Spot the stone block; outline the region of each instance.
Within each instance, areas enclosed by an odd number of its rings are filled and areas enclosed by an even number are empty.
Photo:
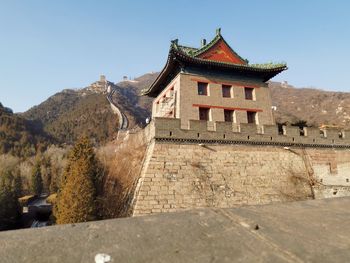
[[[170,118],[160,118],[158,117],[154,119],[154,124],[156,129],[167,130],[176,129],[180,129],[180,119]]]
[[[193,131],[199,131],[199,132],[203,131],[207,131],[208,129],[207,121],[195,120],[190,120],[189,123],[189,129]]]
[[[278,126],[276,125],[264,125],[263,128],[263,133],[266,135],[273,136],[277,136],[279,134],[278,130]]]
[[[257,134],[258,132],[258,126],[255,124],[251,124],[241,123],[240,126],[240,132],[243,134]]]
[[[216,122],[216,132],[228,133],[233,132],[233,123],[231,122]]]
[[[339,140],[340,138],[339,139],[340,131],[337,129],[326,129],[325,131],[325,135],[327,139],[335,140]]]
[[[317,139],[321,137],[320,133],[320,129],[318,128],[309,127],[305,127],[305,136],[309,137],[310,139],[311,137]]]
[[[296,126],[283,126],[284,134],[286,136],[290,137],[294,137],[301,136],[300,133],[300,128]]]

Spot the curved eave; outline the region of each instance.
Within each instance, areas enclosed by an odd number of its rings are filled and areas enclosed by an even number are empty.
[[[151,97],[155,97],[159,94],[159,90],[162,85],[166,80],[169,74],[176,66],[175,61],[179,61],[180,63],[196,65],[207,66],[218,69],[227,70],[235,72],[248,74],[255,75],[260,78],[265,82],[269,80],[281,72],[287,69],[286,65],[268,68],[263,68],[249,65],[245,64],[235,64],[223,62],[208,60],[190,56],[179,50],[176,47],[172,46],[169,53],[166,65],[162,70],[154,82],[146,89],[142,91],[141,95],[146,95]]]
[[[263,68],[246,64],[237,64],[208,60],[189,56],[181,51],[175,50],[170,51],[173,52],[175,57],[176,57],[180,60],[194,64],[211,66],[212,67],[223,69],[233,70],[244,73],[250,73],[254,74],[257,73],[263,76],[263,79],[265,82],[272,78],[284,70],[288,69],[286,65],[279,66],[268,68]]]
[[[158,94],[158,92],[157,92],[159,88],[164,81],[166,81],[167,76],[175,66],[174,60],[175,58],[172,52],[169,52],[168,58],[166,64],[158,76],[154,81],[148,88],[141,91],[141,95],[146,95],[152,97],[156,97]]]

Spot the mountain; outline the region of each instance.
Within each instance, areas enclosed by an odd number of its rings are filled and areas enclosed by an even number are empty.
[[[38,150],[42,150],[44,148],[50,143],[55,141],[47,134],[43,130],[40,122],[32,121],[26,119],[18,115],[13,113],[11,109],[4,107],[0,102],[0,154],[4,154],[9,153],[16,156],[23,157],[34,155]]]
[[[274,82],[270,82],[269,86],[271,90],[272,104],[278,108],[274,113],[276,121],[279,123],[296,123],[300,121],[305,121],[308,126],[313,126],[318,127],[324,125],[338,126],[341,127],[350,128],[350,93],[325,91],[317,89],[305,88],[296,88],[285,83]]]
[[[143,126],[146,118],[151,116],[151,107],[153,99],[146,96],[140,96],[141,90],[151,85],[159,73],[147,73],[133,80],[128,80],[120,82],[113,86],[116,90],[113,97],[115,102],[122,110],[127,116],[129,120],[132,127],[139,125],[139,126]]]
[[[58,142],[71,144],[80,136],[84,134],[94,140],[97,144],[106,142],[116,137],[118,130],[118,118],[112,111],[106,96],[108,86],[115,91],[112,96],[112,101],[125,115],[129,122],[129,129],[144,125],[145,119],[151,115],[152,98],[140,96],[141,90],[150,85],[160,73],[149,73],[133,80],[125,80],[116,84],[112,82],[101,79],[84,88],[75,90],[69,89],[57,93],[39,105],[34,107],[22,114],[22,117],[36,123],[41,124],[45,132],[49,134]],[[296,88],[286,83],[270,82],[271,95],[273,104],[277,108],[274,112],[276,122],[293,124],[303,122],[310,126],[332,125],[341,127],[350,128],[350,93],[332,92],[307,88]]]
[[[129,129],[137,126],[141,126],[145,119],[150,116],[150,111],[151,99],[139,96],[141,90],[151,83],[156,77],[158,73],[149,73],[133,80],[128,80],[115,84],[109,81],[105,81],[104,77],[84,88],[75,90],[67,89],[52,96],[45,101],[38,105],[33,107],[21,115],[29,120],[40,122],[46,132],[53,136],[58,142],[72,144],[80,135],[85,135],[94,140],[97,144],[106,142],[112,139],[116,136],[118,129],[118,122],[117,115],[113,114],[109,103],[106,97],[107,85],[116,90],[113,95],[113,100],[123,112],[129,120]]]

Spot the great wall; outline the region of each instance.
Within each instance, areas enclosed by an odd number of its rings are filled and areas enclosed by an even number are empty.
[[[350,143],[349,132],[334,130],[321,130],[313,128],[304,128],[302,133],[298,127],[283,127],[283,134],[279,134],[277,125],[264,126],[258,133],[258,126],[243,124],[238,126],[231,123],[198,121],[189,121],[188,129],[180,129],[180,120],[165,118],[155,118],[149,126],[141,132],[146,134],[148,139],[148,147],[140,176],[137,181],[133,195],[133,201],[130,207],[130,214],[134,216],[153,213],[177,211],[187,209],[203,207],[217,207],[222,208],[246,205],[266,204],[273,202],[302,200],[344,196],[350,195],[350,176],[348,172],[350,167]]]
[[[350,195],[350,131],[339,128],[331,129],[291,126],[277,126],[275,123],[270,92],[267,81],[288,68],[286,64],[251,64],[234,52],[221,35],[221,30],[217,28],[215,38],[208,43],[204,39],[200,48],[194,48],[180,45],[177,39],[171,42],[167,63],[151,86],[143,90],[143,94],[154,98],[152,112],[152,122],[141,132],[147,140],[147,148],[140,175],[135,182],[128,213],[133,216],[204,207],[226,208],[245,205],[255,205],[276,202],[325,198]]]

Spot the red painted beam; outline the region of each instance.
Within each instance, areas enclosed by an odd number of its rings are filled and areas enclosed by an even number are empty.
[[[234,110],[243,111],[258,112],[262,112],[264,111],[260,109],[244,108],[231,107],[217,106],[209,105],[197,104],[193,104],[193,107],[210,108],[214,108],[228,110]]]
[[[244,88],[245,87],[256,88],[260,88],[260,86],[252,84],[248,84],[240,82],[223,82],[211,80],[203,78],[191,78],[192,81],[208,83],[216,84],[227,85],[235,86]]]

